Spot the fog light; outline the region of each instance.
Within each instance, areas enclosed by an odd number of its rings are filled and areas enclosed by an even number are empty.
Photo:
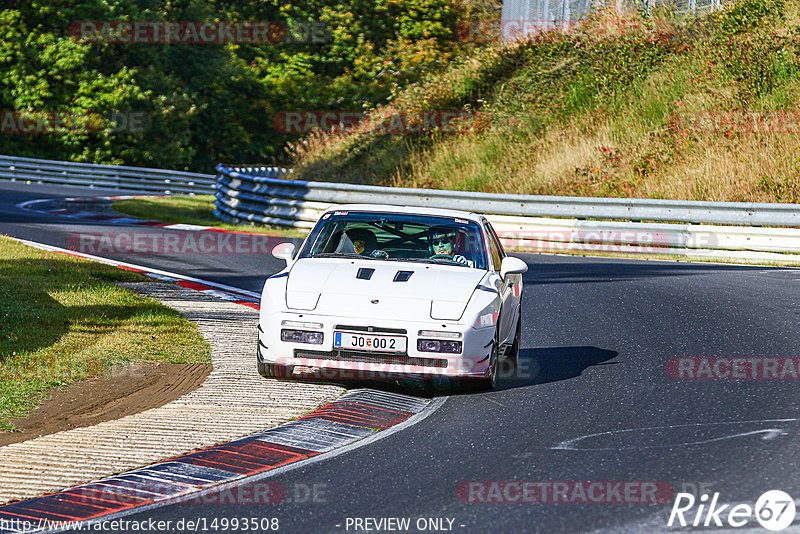
[[[323,332],[316,332],[299,330],[281,329],[281,340],[287,342],[315,344],[323,344],[324,336]]]
[[[441,348],[440,352],[449,353],[460,353],[462,349],[462,341],[441,341]]]
[[[449,353],[456,354],[462,352],[462,342],[460,341],[432,340],[434,339],[418,339],[417,350],[421,352],[426,352]]]
[[[323,344],[324,334],[321,332],[306,332],[304,338],[304,342],[312,344]]]
[[[439,352],[441,345],[440,341],[436,340],[429,340],[420,339],[418,342],[418,350],[422,352]]]

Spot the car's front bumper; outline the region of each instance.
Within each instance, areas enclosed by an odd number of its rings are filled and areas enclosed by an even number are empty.
[[[479,328],[461,323],[422,321],[418,322],[345,318],[319,315],[279,312],[271,315],[259,325],[258,358],[263,363],[315,369],[339,370],[330,377],[372,379],[381,377],[416,376],[463,378],[484,378],[487,374],[494,336],[494,328],[490,326]],[[367,333],[370,327],[373,334],[407,337],[407,350],[403,353],[338,349],[333,347],[334,331]],[[419,351],[416,344],[421,330],[434,331],[457,332],[461,334],[462,352],[458,354]],[[299,321],[322,324],[322,328],[312,329],[324,334],[322,345],[281,341],[280,334],[282,321]],[[428,334],[424,339],[437,339]]]

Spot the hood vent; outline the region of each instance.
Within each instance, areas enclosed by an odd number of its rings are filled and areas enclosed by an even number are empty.
[[[415,271],[406,271],[400,270],[402,271],[397,271],[397,272],[393,280],[395,282],[404,282],[408,281],[411,276],[414,272]]]
[[[373,274],[375,270],[376,269],[370,268],[359,268],[356,277],[358,279],[366,280],[370,280],[370,279]]]

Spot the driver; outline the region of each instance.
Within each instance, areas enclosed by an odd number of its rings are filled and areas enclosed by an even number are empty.
[[[456,229],[444,227],[432,227],[428,236],[429,250],[431,254],[431,258],[442,257],[446,257],[458,263],[472,267],[475,264],[462,255],[456,254],[454,252],[456,245],[458,234]]]

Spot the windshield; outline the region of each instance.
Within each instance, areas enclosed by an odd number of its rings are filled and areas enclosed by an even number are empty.
[[[483,269],[487,268],[485,247],[478,223],[465,219],[407,214],[338,211],[325,214],[312,231],[298,258],[329,257],[354,257],[372,259],[380,261],[408,261],[454,265]]]

